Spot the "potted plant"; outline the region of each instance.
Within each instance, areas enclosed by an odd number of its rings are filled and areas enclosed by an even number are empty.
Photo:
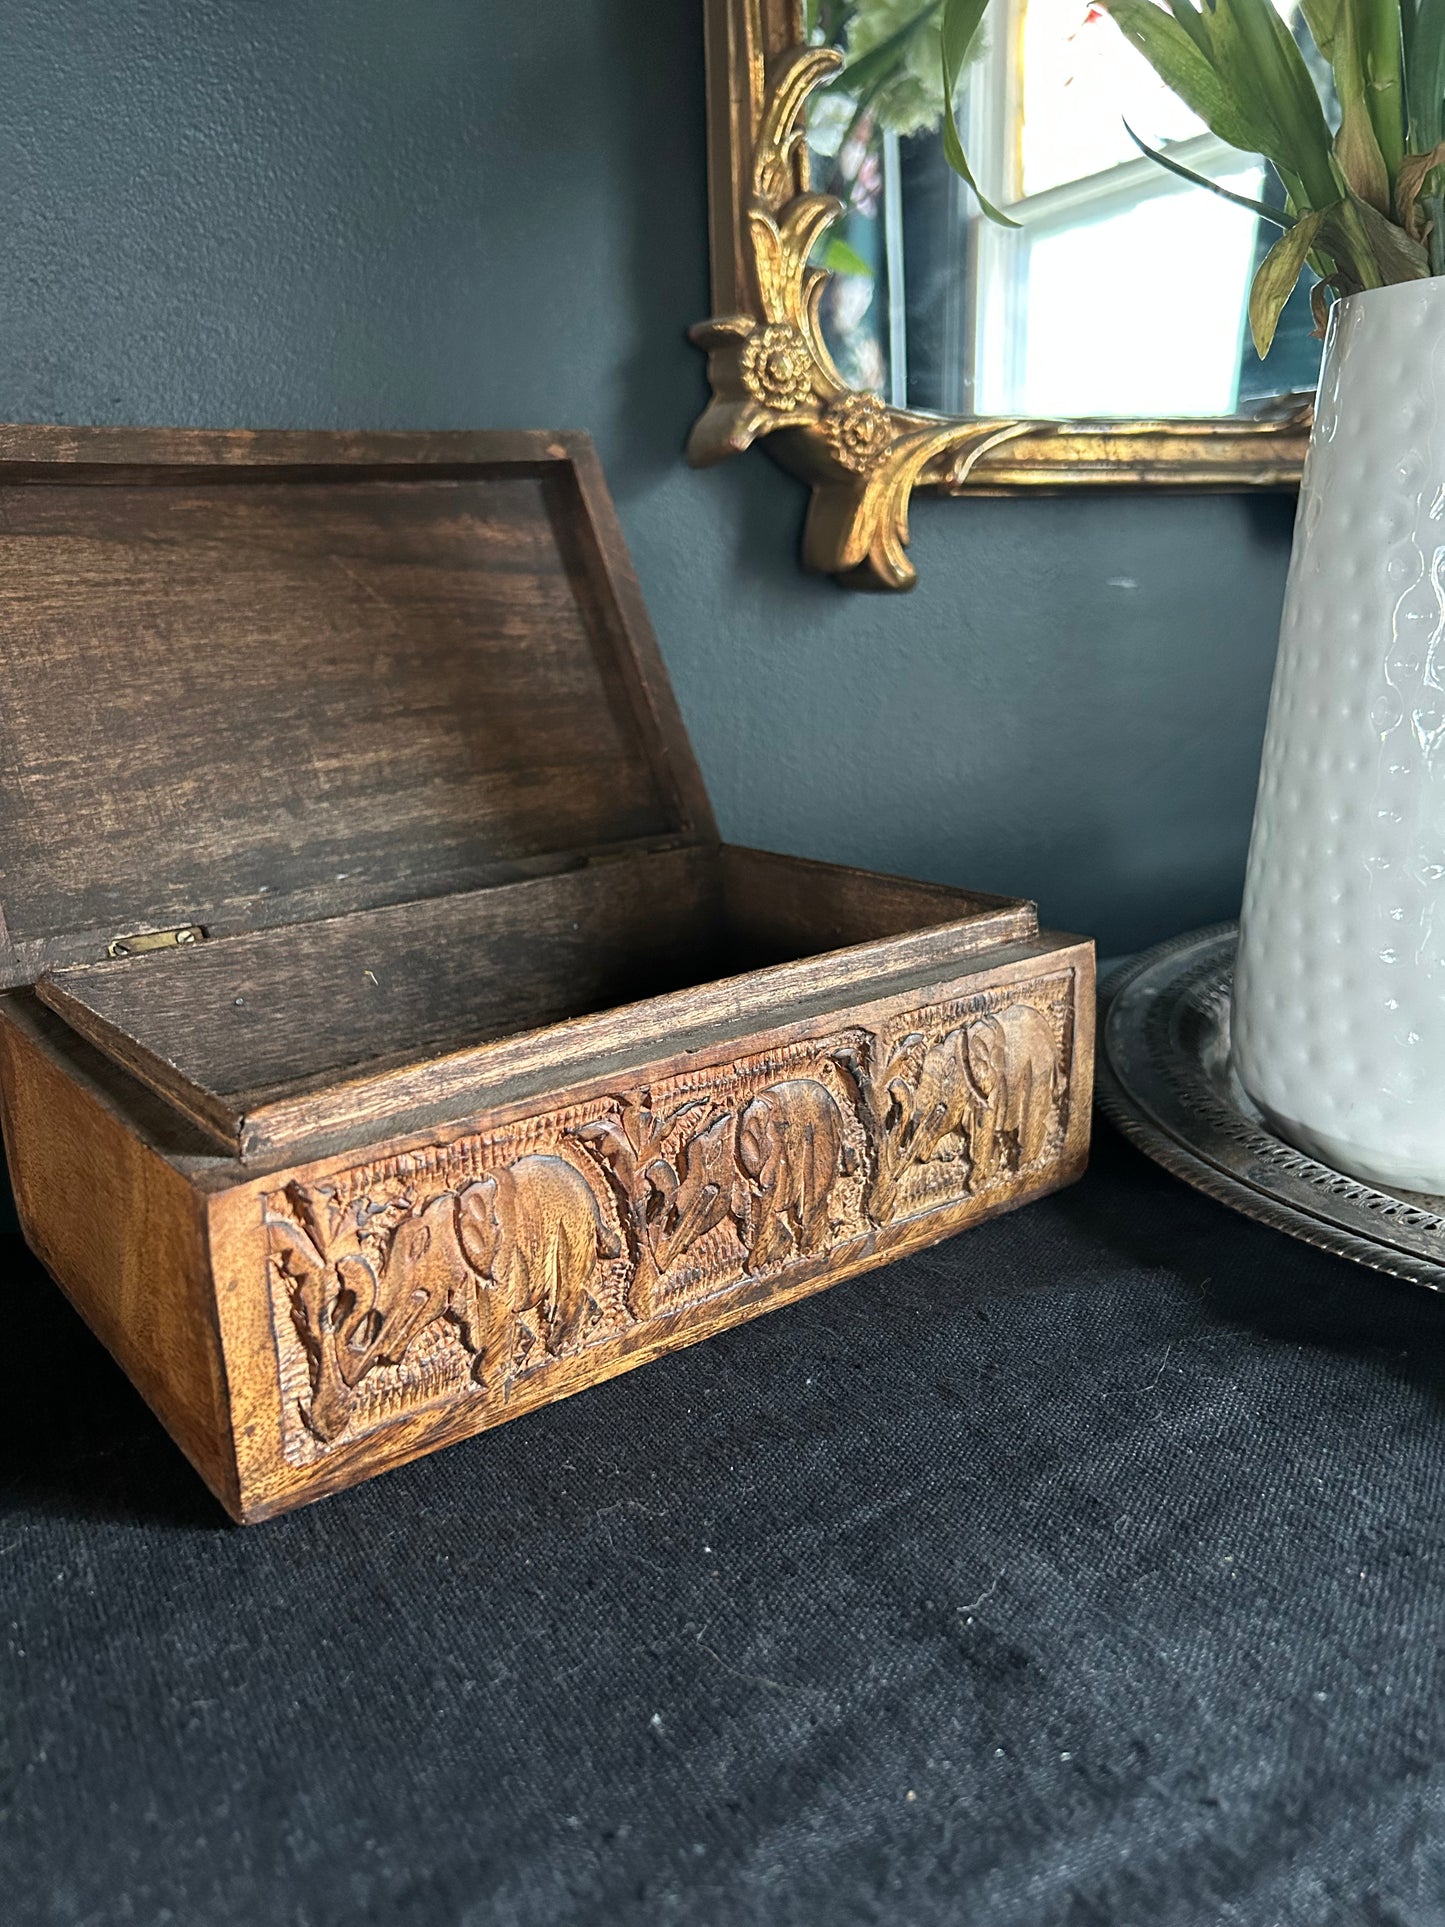
[[[1318,278],[1312,298],[1326,344],[1313,432],[1304,474],[1251,844],[1234,989],[1232,1060],[1242,1086],[1280,1135],[1338,1169],[1389,1187],[1445,1193],[1445,278],[1445,0],[1303,0],[1304,23],[1334,80],[1329,112],[1296,40],[1270,1],[1096,0],[1165,82],[1223,141],[1271,161],[1288,196],[1285,211],[1240,202],[1281,230],[1253,283],[1248,317],[1260,354],[1267,352],[1280,311],[1308,263]],[[936,0],[945,93],[951,103],[988,0]],[[971,180],[952,111],[942,125],[949,162]]]

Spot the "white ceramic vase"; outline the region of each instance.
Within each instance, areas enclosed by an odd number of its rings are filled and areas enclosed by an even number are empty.
[[[1445,278],[1367,292],[1336,303],[1327,336],[1315,424],[1303,480],[1251,843],[1233,1002],[1232,1059],[1243,1086],[1281,1136],[1337,1169],[1391,1188],[1445,1193],[1445,531]]]

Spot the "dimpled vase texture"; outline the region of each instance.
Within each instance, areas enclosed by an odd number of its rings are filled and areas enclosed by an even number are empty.
[[[1327,337],[1316,418],[1303,481],[1251,843],[1233,1004],[1232,1061],[1243,1086],[1283,1138],[1339,1170],[1387,1187],[1445,1193],[1445,680],[1445,280],[1429,279],[1368,292],[1336,303]]]

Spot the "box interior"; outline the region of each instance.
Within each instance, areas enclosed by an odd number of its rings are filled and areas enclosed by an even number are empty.
[[[848,951],[839,979],[857,973],[859,947],[917,932],[954,933],[964,949],[1026,937],[1038,927],[1030,905],[750,851],[694,846],[586,865],[566,874],[47,973],[37,981],[37,993],[72,1025],[229,1143],[235,1144],[249,1114],[285,1097],[403,1068],[702,985]],[[306,1111],[312,1129],[325,1125],[325,1105]]]
[[[497,1093],[501,1062],[572,1076],[582,1044],[671,1055],[706,1021],[725,1037],[765,1030],[826,989],[844,1006],[884,976],[1035,933],[1032,906],[723,848],[590,443],[551,434],[411,437],[149,434],[114,452],[104,431],[0,430],[0,848],[0,986],[33,982],[42,1001],[236,1157],[454,1102],[453,1116]],[[105,958],[131,939],[180,931],[200,942]]]

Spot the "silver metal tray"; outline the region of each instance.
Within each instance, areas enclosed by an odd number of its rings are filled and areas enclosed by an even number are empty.
[[[1102,989],[1097,1098],[1102,1112],[1137,1146],[1173,1173],[1222,1203],[1311,1244],[1412,1283],[1445,1290],[1445,1197],[1382,1191],[1335,1171],[1287,1145],[1269,1130],[1228,1068],[1229,1016],[1236,929],[1229,925],[1198,932],[1159,947],[1113,973]]]

